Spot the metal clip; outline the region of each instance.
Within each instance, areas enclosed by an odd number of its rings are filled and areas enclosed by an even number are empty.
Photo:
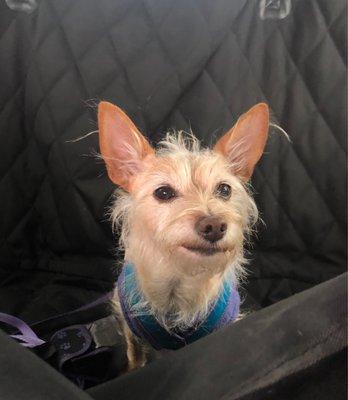
[[[289,14],[291,10],[291,0],[261,0],[260,3],[260,17],[262,20],[269,19],[282,19],[286,18]]]

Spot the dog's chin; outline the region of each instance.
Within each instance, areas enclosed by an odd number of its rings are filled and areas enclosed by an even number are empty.
[[[176,251],[177,263],[177,267],[180,268],[183,273],[192,277],[199,276],[212,276],[223,271],[229,265],[229,261],[232,253],[229,249],[211,245],[213,246],[188,245],[184,244],[177,247]]]

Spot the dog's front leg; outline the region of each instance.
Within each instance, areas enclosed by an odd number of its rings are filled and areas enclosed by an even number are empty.
[[[137,338],[134,335],[128,327],[128,325],[124,324],[124,335],[126,340],[127,346],[127,351],[128,365],[127,372],[143,367],[146,363],[147,359],[147,355],[146,346]]]

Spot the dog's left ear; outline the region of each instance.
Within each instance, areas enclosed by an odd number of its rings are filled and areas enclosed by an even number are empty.
[[[106,164],[109,177],[114,183],[120,186],[126,191],[130,191],[132,180],[142,169],[143,165],[143,160],[149,155],[154,153],[153,149],[145,138],[126,114],[118,107],[108,102],[102,101],[98,107],[98,115],[99,141],[101,154]]]
[[[240,177],[242,180],[247,181],[251,178],[256,164],[262,156],[268,135],[269,125],[269,109],[266,103],[259,103],[253,107],[239,118],[237,122],[214,146],[214,150],[227,158],[231,165],[234,174]]]

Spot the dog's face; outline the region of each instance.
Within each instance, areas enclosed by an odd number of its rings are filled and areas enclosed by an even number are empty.
[[[268,107],[262,104],[256,106],[238,120],[237,124],[218,141],[212,150],[200,150],[197,140],[193,137],[185,139],[182,135],[167,138],[159,151],[155,152],[129,119],[119,108],[103,101],[99,107],[99,125],[101,153],[106,163],[110,178],[125,191],[118,206],[126,221],[124,237],[126,250],[126,257],[135,264],[146,279],[156,279],[159,275],[168,274],[174,278],[181,274],[193,276],[203,273],[214,274],[221,273],[238,257],[242,257],[244,235],[249,226],[257,217],[257,209],[245,186],[252,173],[254,166],[262,154],[268,131]],[[151,268],[155,261],[163,267],[163,271],[155,271]]]
[[[222,156],[211,151],[199,152],[191,152],[178,146],[174,151],[149,157],[144,164],[143,170],[134,178],[131,195],[132,201],[129,244],[132,249],[129,255],[139,254],[139,258],[143,258],[148,252],[158,259],[162,258],[167,259],[172,269],[180,269],[181,273],[196,274],[208,270],[213,273],[223,270],[240,251],[242,247],[244,234],[250,219],[255,217],[256,209],[240,180],[231,173],[228,164]]]

